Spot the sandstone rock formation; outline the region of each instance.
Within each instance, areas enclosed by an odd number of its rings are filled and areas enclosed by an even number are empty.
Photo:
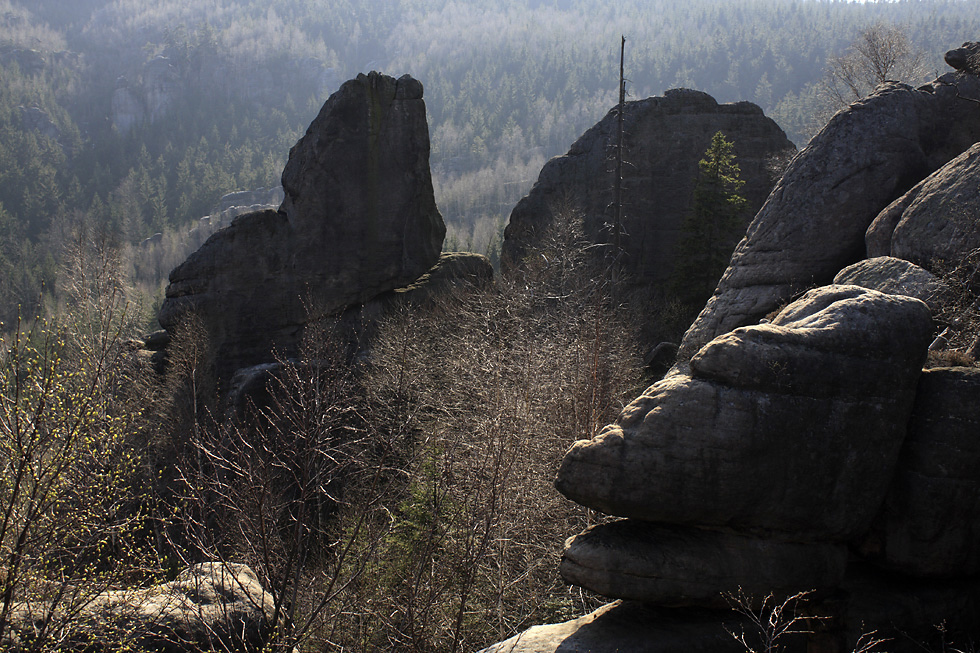
[[[961,47],[946,52],[944,58],[945,62],[955,69],[971,74],[976,75],[980,74],[980,42],[965,42]]]
[[[734,144],[751,216],[762,204],[773,185],[772,158],[790,155],[795,149],[780,128],[755,105],[747,102],[720,105],[708,94],[683,88],[667,91],[664,96],[626,103],[625,121],[626,165],[624,173],[624,246],[629,271],[644,280],[659,283],[670,279],[684,218],[690,206],[698,172],[698,164],[715,133],[721,130]],[[544,166],[532,191],[514,207],[505,234],[501,261],[505,269],[517,266],[558,210],[579,211],[585,218],[585,234],[594,243],[611,243],[608,225],[613,224],[613,148],[617,138],[617,112],[615,108],[574,143],[566,155],[552,159]]]
[[[236,207],[252,207],[258,205],[264,208],[269,207],[279,206],[285,198],[281,185],[275,187],[238,191],[223,195],[211,211],[211,215],[219,214]]]
[[[477,287],[486,287],[493,282],[494,274],[493,266],[488,258],[480,254],[465,252],[452,252],[443,254],[434,266],[410,285],[394,290],[394,297],[398,300],[418,301],[427,299],[455,285],[464,284]]]
[[[124,134],[146,122],[152,123],[164,118],[182,90],[179,73],[168,57],[158,55],[143,65],[139,82],[131,84],[124,76],[118,79],[111,100],[111,122],[117,132]]]
[[[910,575],[926,577],[960,577],[980,573],[980,480],[977,475],[980,461],[980,370],[972,367],[925,370],[920,381],[908,436],[899,460],[895,477],[875,530],[862,547],[864,553],[875,558],[883,565]]]
[[[534,627],[507,640],[484,649],[479,653],[745,653],[745,648],[731,636],[730,632],[739,632],[747,625],[733,614],[721,618],[715,613],[685,614],[680,620],[678,613],[635,602],[617,601],[580,618],[564,623]]]
[[[770,324],[744,327],[714,340],[691,361],[691,373],[669,375],[625,408],[618,421],[590,440],[577,442],[565,456],[555,485],[569,499],[609,514],[653,521],[792,533],[795,539],[845,541],[864,531],[882,503],[904,436],[919,371],[934,330],[928,308],[921,301],[848,286],[832,286],[814,290],[782,311]]]
[[[149,122],[156,122],[165,117],[176,99],[180,88],[180,82],[178,72],[168,56],[158,55],[144,65],[142,75],[142,85],[144,104]]]
[[[793,161],[747,230],[714,294],[683,338],[678,358],[685,362],[713,338],[740,326],[755,322],[806,287],[828,283],[844,267],[865,257],[864,233],[877,215],[908,189],[980,140],[980,115],[973,100],[980,99],[980,80],[975,76],[950,73],[918,89],[892,82],[880,86],[872,95],[839,112]]]
[[[891,582],[877,573],[862,568],[853,571],[845,581],[841,592],[848,600],[830,599],[819,607],[821,619],[808,620],[800,625],[815,632],[782,638],[774,646],[783,651],[806,651],[847,652],[860,650],[859,641],[867,642],[866,634],[873,632],[887,640],[882,647],[873,649],[897,653],[921,653],[924,645],[914,638],[927,638],[935,633],[934,624],[944,624],[947,630],[953,626],[949,616],[957,614],[975,615],[980,601],[980,583],[976,578],[942,584],[915,582]],[[533,627],[507,640],[484,649],[480,653],[721,653],[746,653],[747,648],[731,635],[745,635],[750,646],[760,651],[758,628],[730,611],[660,608],[636,601],[615,601],[579,618],[567,622]]]
[[[132,88],[126,78],[122,77],[117,80],[117,86],[112,95],[110,108],[112,126],[118,133],[127,134],[133,129],[139,126],[145,121],[146,110],[136,88]]]
[[[255,573],[247,566],[235,564],[203,563],[183,570],[174,581],[143,589],[106,591],[80,607],[80,614],[66,615],[71,625],[65,634],[66,650],[120,650],[119,645],[128,646],[127,650],[146,650],[167,653],[262,650],[272,632],[275,609],[272,596],[263,589]],[[2,642],[5,651],[16,653],[36,650],[28,647],[35,619],[46,616],[45,604],[15,604],[10,617],[13,635],[9,641]],[[64,615],[56,614],[55,621]]]
[[[854,285],[889,294],[909,296],[923,301],[934,311],[939,308],[939,302],[943,292],[943,285],[940,279],[927,270],[907,261],[889,256],[879,256],[860,261],[840,271],[834,278],[834,285]]]
[[[980,222],[976,219],[980,212],[980,194],[976,191],[980,184],[980,144],[976,144],[929,176],[883,210],[875,219],[866,232],[867,256],[893,256],[923,265],[940,261],[955,262],[969,252],[980,247]]]
[[[445,229],[434,200],[428,163],[429,143],[421,84],[407,75],[398,80],[374,72],[350,81],[328,99],[307,132],[292,149],[282,176],[285,199],[278,211],[267,210],[240,216],[229,227],[218,232],[173,272],[159,317],[161,325],[172,333],[187,314],[197,314],[206,326],[223,378],[238,368],[274,360],[274,351],[286,356],[295,350],[307,319],[328,315],[414,281],[438,260]]]
[[[835,589],[844,579],[847,547],[825,542],[792,542],[725,531],[719,531],[630,520],[621,520],[595,526],[567,541],[560,568],[561,577],[572,584],[588,588],[605,596],[638,600],[665,607],[687,606],[730,607],[728,598],[741,592],[754,600],[753,609],[758,609],[763,598],[772,593],[781,601],[804,588],[819,592]]]

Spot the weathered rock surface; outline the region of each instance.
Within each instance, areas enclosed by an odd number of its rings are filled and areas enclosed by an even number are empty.
[[[137,89],[131,86],[125,78],[120,78],[117,82],[117,87],[114,91],[111,100],[111,121],[114,129],[121,134],[126,134],[143,123],[146,118],[146,110]]]
[[[775,156],[787,156],[796,150],[780,128],[755,105],[748,102],[719,104],[707,93],[686,89],[667,90],[664,97],[653,97],[625,104],[625,148],[624,187],[623,249],[628,256],[626,264],[633,275],[646,281],[663,282],[671,277],[683,220],[689,209],[698,172],[698,164],[715,133],[721,130],[733,143],[750,207],[745,223],[763,203],[773,184],[771,161]],[[612,243],[608,226],[614,223],[613,200],[613,162],[611,154],[617,141],[617,112],[615,108],[574,143],[566,155],[552,159],[544,166],[532,191],[515,206],[505,232],[501,263],[505,270],[518,265],[557,212],[567,210],[579,211],[585,218],[585,235],[594,243]]]
[[[965,42],[961,47],[946,52],[944,58],[945,62],[955,69],[974,75],[980,75],[980,42]]]
[[[943,290],[943,285],[940,279],[927,270],[907,261],[889,256],[880,256],[860,261],[850,266],[838,273],[834,280],[834,285],[854,285],[889,294],[910,296],[925,302],[934,311],[938,308]]]
[[[534,627],[505,641],[483,649],[480,653],[734,653],[745,653],[745,648],[731,636],[729,632],[739,632],[745,624],[731,613],[721,616],[713,612],[696,612],[664,610],[633,602],[614,602],[578,619],[557,624]]]
[[[976,76],[951,73],[917,89],[899,83],[886,83],[869,96],[835,115],[824,129],[793,160],[746,232],[714,294],[683,338],[678,359],[687,360],[713,338],[742,325],[752,324],[806,287],[829,283],[841,269],[865,257],[864,234],[871,222],[889,204],[927,176],[980,140],[980,115],[973,100],[980,99],[980,80]]]
[[[180,90],[180,80],[177,69],[169,58],[160,54],[144,64],[142,74],[142,87],[144,103],[147,118],[151,123],[156,122],[165,117],[176,99]]]
[[[247,566],[235,564],[205,563],[191,567],[180,573],[174,581],[144,589],[116,590],[98,595],[81,608],[81,614],[72,616],[66,638],[71,645],[89,645],[84,650],[94,652],[119,650],[120,643],[135,648],[129,650],[147,650],[162,653],[183,653],[213,651],[260,651],[271,633],[275,611],[272,596],[263,589],[255,573]],[[16,604],[11,619],[12,637],[3,643],[4,650],[14,653],[28,650],[34,619],[43,617],[47,606],[43,604]]]
[[[975,629],[980,602],[980,582],[975,578],[938,582],[885,577],[860,565],[851,565],[840,594],[800,605],[803,614],[820,616],[800,624],[815,632],[781,639],[775,644],[788,653],[857,651],[868,632],[884,640],[884,644],[874,649],[897,653],[922,653],[923,643],[936,637],[936,624],[944,624],[947,638],[958,629]],[[744,634],[753,650],[763,650],[757,627],[737,618],[732,612],[680,609],[661,609],[637,602],[616,601],[578,619],[558,624],[533,627],[507,640],[484,649],[481,653],[666,653],[695,651],[745,653],[746,649],[728,633]]]
[[[695,606],[726,608],[731,606],[725,596],[735,596],[739,591],[759,602],[771,592],[778,602],[801,591],[827,591],[838,587],[844,576],[848,549],[841,544],[788,542],[727,532],[626,520],[621,520],[594,526],[567,541],[560,568],[561,575],[568,582],[611,598],[640,600],[666,607]]]
[[[885,496],[903,440],[919,373],[934,328],[927,305],[917,300],[849,286],[831,286],[811,291],[782,311],[770,324],[744,327],[712,341],[690,363],[690,374],[674,373],[650,387],[592,440],[577,442],[563,458],[555,485],[573,501],[609,514],[652,521],[792,533],[796,539],[844,541],[866,530]]]
[[[866,234],[868,256],[890,255],[923,265],[939,261],[956,262],[965,254],[980,247],[980,193],[976,192],[980,184],[980,144],[976,144],[928,177],[883,210],[869,227]]]
[[[908,435],[898,463],[896,474],[875,531],[863,547],[865,553],[873,556],[882,564],[907,574],[929,577],[960,577],[980,572],[980,403],[980,368],[944,368],[924,371],[919,386]]]
[[[116,131],[124,134],[146,122],[157,122],[165,116],[182,91],[181,79],[177,69],[168,57],[159,55],[143,64],[139,81],[131,83],[124,77],[119,78],[111,100],[110,118]]]
[[[273,351],[286,355],[295,349],[306,320],[328,315],[414,281],[438,260],[445,228],[434,201],[428,162],[429,144],[421,84],[408,76],[396,79],[373,72],[346,83],[329,98],[303,138],[292,149],[282,176],[285,199],[279,211],[267,210],[238,216],[229,227],[216,233],[172,273],[159,318],[162,326],[173,333],[186,314],[200,315],[207,328],[223,377],[238,368],[274,360]]]

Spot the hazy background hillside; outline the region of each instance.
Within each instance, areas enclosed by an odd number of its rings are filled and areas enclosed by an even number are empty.
[[[593,0],[281,0],[273,4],[248,0],[0,0],[0,319],[9,323],[21,303],[33,312],[43,291],[56,294],[62,255],[81,225],[128,249],[150,313],[169,269],[187,253],[186,232],[228,192],[275,186],[289,150],[331,92],[359,72],[409,73],[425,83],[437,200],[449,227],[446,249],[470,249],[496,256],[507,213],[533,182],[546,159],[560,153],[613,105],[617,85],[619,36],[627,36],[626,65],[630,95],[636,99],[681,86],[704,90],[721,101],[752,100],[777,121],[800,147],[804,145],[822,108],[816,89],[828,58],[843,52],[861,30],[876,22],[901,25],[928,57],[929,78],[944,71],[942,52],[980,35],[980,0],[911,0],[861,3],[785,0],[623,0],[613,5]],[[137,243],[162,232],[151,261]]]

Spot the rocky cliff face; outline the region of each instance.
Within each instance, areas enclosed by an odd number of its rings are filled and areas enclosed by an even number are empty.
[[[775,122],[765,116],[759,106],[746,102],[719,104],[707,93],[677,88],[659,96],[625,104],[625,143],[623,245],[628,270],[645,281],[661,283],[671,278],[683,220],[689,209],[698,172],[698,164],[715,133],[721,131],[734,143],[751,215],[761,206],[773,185],[772,158],[790,155],[795,149]],[[549,224],[557,211],[575,211],[584,216],[586,235],[595,243],[612,243],[608,226],[614,222],[613,195],[615,146],[617,142],[617,108],[577,140],[566,155],[548,161],[532,191],[515,206],[506,229],[501,262],[506,269],[519,265],[524,256],[535,247],[536,236]]]
[[[687,360],[712,339],[735,328],[755,322],[807,287],[829,283],[840,269],[865,257],[865,232],[881,211],[920,181],[980,140],[980,116],[975,101],[980,99],[980,80],[975,75],[950,73],[919,89],[896,83],[883,84],[872,95],[835,115],[824,129],[794,159],[747,230],[715,292],[684,337],[677,358]]]
[[[566,455],[557,477],[557,489],[573,500],[606,513],[651,521],[795,533],[795,537],[842,542],[862,531],[872,519],[886,491],[910,413],[919,371],[934,330],[928,307],[918,300],[847,286],[832,286],[812,291],[783,310],[771,323],[745,327],[711,341],[691,362],[689,374],[669,375],[624,409],[619,421],[600,432],[594,439],[577,443]],[[802,485],[797,481],[806,475],[811,481]]]
[[[161,55],[154,58],[143,65],[139,83],[131,83],[125,78],[120,78],[111,100],[111,118],[113,126],[119,133],[126,133],[145,122],[156,122],[164,117],[182,90],[182,86],[178,71],[169,58]]]
[[[609,596],[645,600],[660,604],[725,604],[721,594],[742,589],[759,597],[783,587],[787,596],[802,588],[833,588],[842,580],[847,553],[843,544],[865,532],[879,510],[889,486],[905,435],[920,369],[934,330],[928,307],[919,300],[848,286],[833,286],[814,290],[782,311],[771,323],[742,328],[714,340],[691,361],[691,373],[666,377],[625,408],[618,421],[590,440],[577,442],[563,459],[555,485],[569,498],[605,513],[658,524],[625,526],[620,522],[599,526],[569,542],[562,568],[566,579]],[[623,564],[617,549],[648,561],[646,565]]]
[[[576,442],[561,461],[556,487],[573,501],[623,519],[599,524],[567,540],[560,572],[566,581],[621,600],[577,621],[533,630],[486,650],[501,652],[726,650],[716,638],[733,627],[721,611],[706,623],[703,608],[725,607],[724,593],[740,594],[756,610],[769,592],[776,600],[809,589],[821,624],[799,650],[852,651],[861,633],[877,628],[889,651],[916,649],[911,633],[957,619],[975,637],[980,603],[980,477],[978,374],[969,367],[921,369],[928,350],[943,347],[933,317],[945,319],[949,292],[974,292],[980,232],[976,227],[980,118],[980,81],[968,63],[980,44],[968,44],[946,58],[964,70],[917,89],[890,82],[836,116],[792,162],[747,231],[714,295],[684,338],[680,362],[592,439]],[[920,267],[941,259],[974,265],[959,289]],[[663,606],[691,608],[657,615]]]
[[[446,229],[434,201],[428,162],[429,145],[421,83],[407,76],[397,79],[374,73],[347,82],[325,104],[307,132],[292,149],[282,176],[285,198],[279,210],[266,210],[239,216],[229,227],[214,234],[203,246],[173,271],[159,317],[161,325],[172,333],[188,313],[200,316],[208,330],[222,377],[243,366],[272,361],[274,351],[286,356],[295,350],[307,321],[329,315],[393,289],[408,285],[434,265],[438,258]]]

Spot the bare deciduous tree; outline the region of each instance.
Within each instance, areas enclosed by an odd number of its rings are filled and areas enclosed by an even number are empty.
[[[897,81],[916,83],[922,80],[927,73],[924,53],[911,42],[905,28],[895,25],[877,23],[864,30],[844,53],[829,59],[822,85],[829,98],[840,108],[866,96],[878,85],[887,81]]]
[[[863,30],[844,53],[829,58],[826,65],[824,76],[817,85],[817,95],[821,102],[814,114],[811,133],[818,131],[835,112],[868,95],[880,84],[887,81],[895,81],[917,84],[924,81],[928,71],[924,52],[913,44],[905,27],[892,24],[876,23]]]

